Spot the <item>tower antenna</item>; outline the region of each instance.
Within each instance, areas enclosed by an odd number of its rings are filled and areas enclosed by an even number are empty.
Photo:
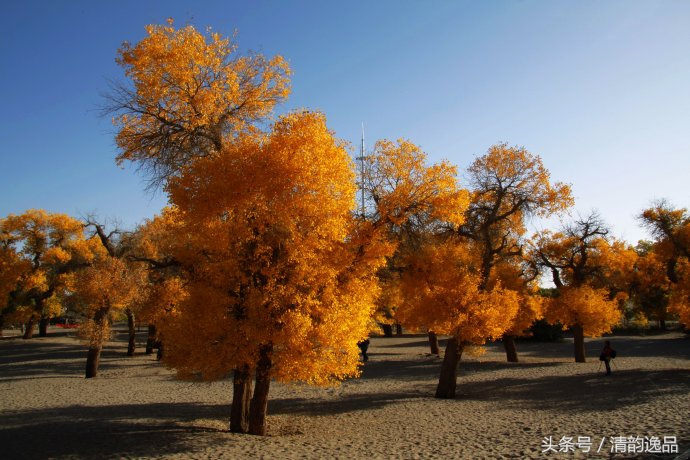
[[[364,124],[362,121],[362,133],[361,140],[360,155],[357,159],[359,160],[360,164],[360,190],[361,194],[360,209],[362,219],[366,218],[365,217],[365,151],[364,128]]]

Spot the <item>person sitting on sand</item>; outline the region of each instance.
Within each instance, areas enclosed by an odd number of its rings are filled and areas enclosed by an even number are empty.
[[[615,358],[616,354],[615,350],[612,349],[609,340],[606,340],[599,359],[605,363],[606,371],[606,375],[611,375],[611,370],[610,363],[611,359]]]

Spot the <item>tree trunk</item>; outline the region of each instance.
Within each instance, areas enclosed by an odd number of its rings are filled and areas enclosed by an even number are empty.
[[[0,337],[3,337],[4,319],[4,317],[1,313],[0,315]]]
[[[39,337],[47,337],[47,330],[49,323],[49,317],[45,315],[42,315],[39,322]]]
[[[663,319],[659,319],[659,326],[662,331],[665,331],[666,329],[666,323],[665,319],[661,318]]]
[[[159,341],[157,344],[157,350],[156,359],[159,361],[163,359],[164,357],[164,347],[162,341]]]
[[[146,345],[146,349],[145,354],[152,354],[155,347],[156,341],[156,326],[153,324],[148,324],[148,332]]]
[[[445,353],[440,375],[435,397],[441,399],[453,399],[455,395],[457,374],[458,364],[461,358],[463,347],[458,341],[457,337],[450,337],[447,342]]]
[[[245,366],[241,369],[235,369],[233,377],[233,397],[231,409],[230,431],[236,433],[247,433],[249,428],[249,409],[251,398],[251,377],[248,366]]]
[[[135,318],[134,314],[131,310],[127,309],[126,311],[128,322],[128,330],[129,334],[128,345],[127,356],[133,356],[135,351],[136,345],[136,337]]]
[[[35,320],[32,316],[26,324],[24,332],[23,339],[30,339],[34,336],[33,335],[35,324]]]
[[[582,363],[586,362],[585,356],[584,335],[583,327],[580,325],[573,325],[572,328],[574,335],[574,348],[575,362]]]
[[[429,339],[430,350],[431,354],[439,355],[440,353],[438,338],[435,332],[431,331],[428,331],[428,341]]]
[[[509,362],[518,362],[518,357],[515,340],[514,336],[508,334],[504,334],[502,339],[506,353],[508,363]]]
[[[102,347],[89,347],[87,357],[85,374],[85,378],[92,378],[97,376],[98,372],[101,351]]]
[[[99,368],[100,358],[102,347],[102,333],[97,341],[99,343],[92,343],[88,350],[85,373],[85,378],[92,378],[97,376]],[[94,317],[94,321],[96,324],[96,328],[103,329],[108,319],[109,308],[107,304],[97,310]]]
[[[396,330],[396,335],[398,336],[402,336],[403,334],[402,326],[398,323],[395,324]]]
[[[270,386],[270,372],[272,364],[272,351],[273,345],[263,345],[260,350],[260,355],[256,369],[256,379],[253,397],[250,404],[249,431],[250,434],[264,436],[266,433],[266,418],[269,388]]]
[[[388,324],[382,324],[381,326],[383,330],[385,338],[386,337],[391,337],[393,336],[392,325]]]

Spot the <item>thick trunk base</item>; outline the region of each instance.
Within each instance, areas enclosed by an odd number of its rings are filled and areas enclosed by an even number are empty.
[[[135,318],[134,313],[128,310],[127,312],[128,326],[128,334],[129,332],[128,343],[127,356],[133,356],[135,352],[136,344],[136,335]]]
[[[98,373],[101,350],[101,347],[90,347],[88,350],[86,365],[85,374],[85,378],[91,378],[96,377]]]
[[[382,324],[381,326],[383,330],[385,338],[386,337],[392,337],[393,335],[393,330],[392,325],[388,324]]]
[[[233,395],[231,411],[230,427],[230,431],[236,433],[247,433],[249,429],[249,412],[251,397],[251,376],[247,367],[234,371],[233,380]]]
[[[35,325],[35,320],[34,318],[30,318],[28,322],[26,324],[24,330],[23,339],[31,339],[33,336]]]
[[[572,328],[574,335],[574,350],[575,362],[582,363],[586,362],[584,340],[584,334],[583,327],[579,325],[572,326]]]
[[[446,347],[445,353],[435,397],[441,399],[451,399],[455,398],[456,390],[456,385],[458,364],[461,358],[463,347],[458,341],[457,337],[449,337]]]
[[[440,355],[440,350],[439,346],[438,337],[436,333],[432,331],[428,331],[428,337],[430,348],[430,352],[431,354]]]
[[[402,326],[400,324],[396,324],[395,326],[396,330],[396,335],[398,336],[402,336],[403,334]]]
[[[502,337],[507,359],[508,362],[518,362],[518,357],[515,340],[514,336],[506,334]]]
[[[39,337],[47,337],[47,330],[49,323],[49,319],[47,316],[43,316],[40,318],[39,325]]]
[[[256,370],[256,378],[254,392],[250,405],[249,426],[249,434],[264,436],[266,433],[266,416],[267,412],[268,396],[270,385],[270,371],[272,364],[272,345],[264,345],[261,349],[259,359]]]
[[[156,326],[152,324],[148,324],[148,331],[145,354],[152,354],[155,348],[156,344]]]

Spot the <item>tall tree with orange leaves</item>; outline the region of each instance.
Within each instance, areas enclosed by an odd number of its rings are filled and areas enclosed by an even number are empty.
[[[198,159],[178,178],[171,178],[168,188],[175,212],[173,257],[181,265],[185,294],[159,324],[166,346],[164,361],[183,378],[218,380],[234,372],[233,431],[264,435],[268,395],[271,379],[327,384],[358,374],[359,354],[357,342],[366,336],[377,290],[376,272],[386,255],[370,245],[370,226],[353,216],[355,185],[351,162],[344,146],[331,135],[321,114],[305,112],[282,117],[267,136],[254,133],[240,136],[216,156]],[[251,374],[255,376],[253,394],[247,408]],[[190,335],[189,326],[193,325],[197,332]]]
[[[121,151],[117,158],[118,163],[132,161],[147,173],[152,186],[163,185],[168,177],[179,174],[181,169],[196,158],[220,153],[224,144],[236,134],[268,116],[276,104],[285,99],[290,91],[290,70],[285,60],[279,56],[268,58],[260,54],[239,55],[232,40],[212,31],[203,34],[190,25],[178,30],[170,19],[167,25],[150,25],[146,27],[147,36],[134,45],[124,43],[118,53],[117,61],[132,84],[115,83],[107,97],[105,111],[115,115],[113,120],[118,129],[116,142]]]
[[[679,315],[680,320],[686,327],[690,327],[690,216],[685,208],[676,208],[666,201],[660,200],[651,207],[643,211],[640,217],[643,224],[652,234],[656,238],[652,250],[665,267],[666,276],[671,286],[671,294],[669,300],[669,310]]]
[[[465,222],[456,233],[470,241],[480,255],[481,289],[488,290],[496,264],[507,261],[519,264],[523,253],[525,226],[525,219],[532,216],[545,217],[564,210],[573,204],[569,185],[561,183],[551,183],[549,172],[543,165],[540,157],[529,152],[524,147],[511,147],[506,144],[498,144],[489,148],[488,152],[474,161],[468,169],[469,183],[472,194],[471,202],[465,216]],[[508,332],[502,339],[505,347],[508,361],[516,362],[518,359],[513,334]],[[508,330],[512,332],[519,328],[515,327]]]
[[[536,265],[549,270],[559,295],[550,300],[547,310],[547,320],[554,322],[558,321],[574,330],[574,354],[576,362],[586,362],[584,343],[584,336],[595,337],[607,332],[621,320],[622,316],[616,296],[620,293],[616,285],[609,280],[622,277],[615,269],[619,258],[613,256],[627,248],[611,242],[608,236],[609,230],[595,212],[586,217],[579,219],[559,232],[543,232],[535,237],[531,255]]]

